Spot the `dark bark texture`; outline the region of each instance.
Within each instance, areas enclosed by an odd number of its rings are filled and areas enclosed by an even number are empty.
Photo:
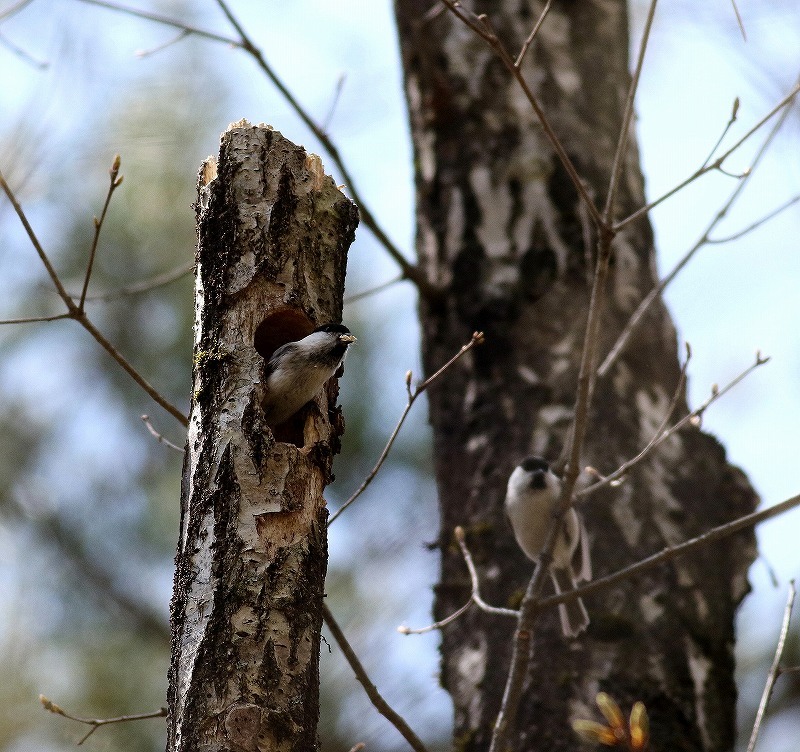
[[[442,619],[469,598],[468,576],[451,534],[456,525],[463,526],[480,571],[483,597],[496,605],[516,607],[533,569],[516,545],[502,509],[506,482],[515,464],[530,452],[557,459],[571,421],[597,236],[572,185],[517,84],[483,41],[447,12],[435,17],[427,0],[395,0],[415,152],[419,261],[429,281],[443,290],[442,298],[421,301],[424,365],[429,375],[452,355],[475,329],[486,332],[486,344],[459,361],[429,393],[441,511],[442,578],[436,589],[435,616]],[[625,707],[641,699],[650,713],[654,749],[725,751],[733,746],[735,726],[734,611],[748,589],[746,572],[755,555],[754,535],[746,532],[586,599],[591,621],[588,633],[571,642],[561,637],[556,610],[541,615],[534,636],[534,652],[513,738],[513,750],[573,750],[578,743],[568,725],[575,717],[595,718],[594,696],[605,689]],[[589,529],[595,576],[607,574],[650,554],[752,510],[758,499],[743,474],[729,464],[717,440],[691,427],[668,440],[619,487],[594,495],[583,510]],[[626,3],[557,0],[523,64],[524,73],[597,204],[603,205],[628,86],[628,21]],[[657,303],[609,375],[597,383],[583,461],[607,473],[637,453],[652,438],[680,381],[676,334],[665,307]],[[443,630],[442,681],[455,703],[455,750],[487,750],[509,666],[513,622],[473,609]],[[655,280],[653,237],[648,221],[630,224],[616,237],[599,350],[602,358]],[[542,2],[494,0],[469,6],[487,14],[506,46],[515,54],[541,12]],[[636,149],[631,145],[618,201],[619,218],[646,202]],[[682,395],[677,414],[687,411]]]
[[[327,562],[326,511],[322,491],[331,478],[331,464],[343,429],[335,382],[275,437],[264,425],[260,405],[264,360],[280,344],[306,336],[316,324],[340,321],[347,251],[357,225],[357,209],[322,171],[321,162],[271,128],[238,123],[223,135],[218,162],[209,159],[200,171],[197,211],[198,239],[193,394],[182,490],[182,516],[172,607],[172,659],[169,690],[168,751],[309,752],[318,749],[320,610]]]

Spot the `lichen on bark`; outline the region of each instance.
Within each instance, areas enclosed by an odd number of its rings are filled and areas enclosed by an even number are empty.
[[[195,348],[191,413],[183,480],[181,525],[172,608],[173,655],[169,691],[168,750],[222,750],[306,752],[318,748],[320,608],[327,562],[325,489],[343,428],[334,378],[321,395],[274,435],[265,425],[259,408],[265,359],[279,344],[305,336],[318,324],[340,321],[347,251],[357,224],[357,210],[322,170],[320,161],[269,127],[240,122],[223,133],[219,158],[203,165],[198,186]]]

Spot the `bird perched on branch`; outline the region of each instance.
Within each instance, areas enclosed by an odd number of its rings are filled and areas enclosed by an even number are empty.
[[[505,505],[517,542],[527,557],[534,561],[538,559],[544,547],[558,507],[561,483],[542,457],[529,457],[521,462],[513,471],[508,482]],[[552,555],[549,572],[557,593],[564,593],[576,589],[578,581],[591,579],[591,571],[587,533],[575,508],[570,508],[563,517]],[[582,600],[578,598],[558,605],[563,634],[568,637],[575,637],[589,625],[589,617]]]
[[[325,384],[336,372],[342,364],[349,347],[356,339],[345,325],[338,324],[324,324],[302,339],[284,344],[274,351],[265,368],[265,395],[262,405],[267,425],[273,428],[289,419],[316,396]]]

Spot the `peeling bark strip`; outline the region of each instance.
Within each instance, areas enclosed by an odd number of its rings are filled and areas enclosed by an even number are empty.
[[[181,528],[172,605],[172,660],[169,691],[168,751],[235,750],[242,752],[310,752],[318,748],[318,667],[323,592],[327,561],[326,510],[323,495],[343,428],[335,383],[275,438],[262,423],[259,392],[264,360],[279,344],[305,336],[318,324],[340,321],[347,251],[358,221],[356,208],[323,172],[320,161],[270,128],[241,122],[231,126],[222,138],[218,164],[209,158],[200,171],[197,211],[198,241],[196,281],[196,310],[192,407],[183,479]]]
[[[425,374],[433,373],[474,330],[484,331],[487,341],[449,371],[446,388],[432,386],[429,395],[441,513],[442,569],[434,606],[437,621],[455,612],[470,597],[470,583],[452,531],[462,525],[481,577],[481,595],[494,606],[517,607],[533,569],[517,546],[502,512],[506,482],[515,464],[529,453],[557,459],[571,423],[597,238],[586,211],[521,90],[486,44],[449,13],[432,14],[430,0],[395,0],[415,154],[419,263],[427,281],[443,290],[437,300],[420,300]],[[733,748],[736,692],[733,675],[734,611],[748,589],[746,571],[755,554],[754,535],[748,530],[734,540],[715,545],[585,599],[592,623],[584,636],[570,642],[561,637],[556,610],[541,615],[532,638],[533,658],[510,747],[517,752],[574,750],[577,743],[568,726],[573,717],[591,717],[596,692],[603,688],[625,707],[641,699],[649,711],[653,748],[720,752]],[[597,205],[604,202],[629,83],[627,3],[565,0],[554,3],[520,68]],[[584,510],[591,543],[593,569],[599,577],[752,510],[758,499],[742,473],[728,464],[720,444],[693,427],[673,435],[630,474],[623,486],[593,495]],[[597,383],[583,460],[605,473],[614,470],[649,442],[664,416],[680,377],[675,331],[664,305],[656,305],[611,373]],[[443,630],[441,678],[455,705],[455,750],[482,752],[488,748],[508,671],[514,624],[472,608]],[[654,238],[645,220],[629,223],[616,237],[598,350],[604,356],[654,281]],[[489,0],[465,5],[487,16],[500,39],[515,56],[542,11],[543,1]],[[631,142],[617,204],[620,218],[645,204],[635,144]],[[687,414],[682,394],[677,413]]]

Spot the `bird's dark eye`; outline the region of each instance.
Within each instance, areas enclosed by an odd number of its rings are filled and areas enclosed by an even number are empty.
[[[545,474],[549,469],[549,465],[542,457],[529,457],[522,461],[521,466],[524,471],[529,472],[534,472],[539,471]]]

